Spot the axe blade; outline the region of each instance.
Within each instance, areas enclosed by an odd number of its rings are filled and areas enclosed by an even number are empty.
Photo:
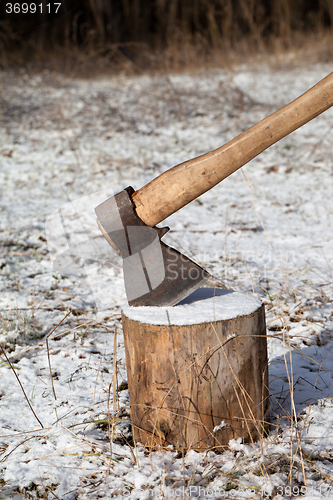
[[[112,247],[122,255],[126,295],[130,306],[173,306],[189,295],[211,277],[209,273],[196,263],[160,240],[169,228],[148,227],[137,215],[131,197],[134,190],[130,187],[110,198],[95,208],[98,224],[103,234]]]

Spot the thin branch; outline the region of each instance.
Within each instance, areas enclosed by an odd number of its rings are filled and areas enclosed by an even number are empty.
[[[117,410],[117,392],[118,388],[117,377],[117,325],[115,325],[114,331],[113,354],[113,377],[112,381],[113,395],[113,415],[111,433],[110,442],[112,447],[113,444],[115,427],[115,422]]]
[[[95,409],[95,401],[96,391],[98,379],[99,374],[102,360],[102,356],[100,359],[98,368],[95,382],[93,397],[93,412]]]
[[[49,347],[48,340],[50,336],[60,325],[71,313],[72,311],[70,310],[65,316],[52,330],[47,336],[46,339],[46,344],[48,359],[49,368],[52,386],[52,388],[55,400],[57,400],[56,394],[55,391],[54,382],[52,372],[50,357]]]
[[[22,384],[19,378],[6,353],[3,347],[0,345],[1,350],[14,374],[21,388],[26,400],[27,401],[30,408],[36,419],[41,426],[43,428],[44,428],[43,424],[41,422],[34,411],[30,402],[26,394]]]

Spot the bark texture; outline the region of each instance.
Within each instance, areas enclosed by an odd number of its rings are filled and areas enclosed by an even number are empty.
[[[153,325],[129,319],[123,312],[122,316],[126,355],[132,426],[135,440],[149,447],[173,445],[177,449],[184,451],[191,448],[198,451],[210,449],[223,449],[232,438],[242,438],[244,442],[256,441],[268,426],[269,416],[268,385],[268,361],[264,305],[251,314],[224,321],[182,326],[165,326]]]

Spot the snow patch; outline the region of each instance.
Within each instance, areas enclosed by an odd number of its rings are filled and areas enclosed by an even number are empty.
[[[131,320],[138,321],[149,324],[165,326],[172,325],[183,326],[229,320],[252,314],[262,306],[262,302],[255,296],[234,291],[209,288],[201,288],[193,293],[179,304],[172,307],[153,307],[149,306],[131,307],[125,307],[123,310],[124,315]]]

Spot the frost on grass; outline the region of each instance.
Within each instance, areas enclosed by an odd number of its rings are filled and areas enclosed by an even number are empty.
[[[71,273],[52,268],[44,222],[64,205],[107,188],[116,192],[130,185],[137,189],[173,165],[222,145],[305,90],[331,71],[330,65],[284,67],[273,65],[219,69],[191,74],[152,76],[117,76],[86,81],[46,72],[37,75],[3,70],[0,79],[3,91],[0,137],[0,184],[2,189],[0,228],[0,345],[4,347],[12,367],[1,355],[0,400],[0,498],[60,498],[64,500],[106,498],[261,498],[288,498],[301,492],[307,498],[329,497],[333,475],[332,400],[333,265],[332,224],[333,202],[332,109],[269,149],[244,168],[168,219],[171,230],[164,240],[207,268],[218,284],[241,293],[251,293],[265,303],[270,363],[272,431],[260,443],[246,444],[234,440],[223,454],[190,452],[183,458],[172,449],[152,452],[134,444],[130,425],[124,347],[119,319],[121,308],[126,304],[120,259],[107,263],[93,255],[78,260]],[[41,426],[30,409],[12,370],[17,374]],[[68,236],[78,243],[81,237],[72,226]],[[117,352],[113,353],[115,325],[118,329]],[[117,389],[113,385],[113,366],[117,375]],[[50,334],[70,309],[72,313]],[[296,489],[286,489],[291,483]]]

